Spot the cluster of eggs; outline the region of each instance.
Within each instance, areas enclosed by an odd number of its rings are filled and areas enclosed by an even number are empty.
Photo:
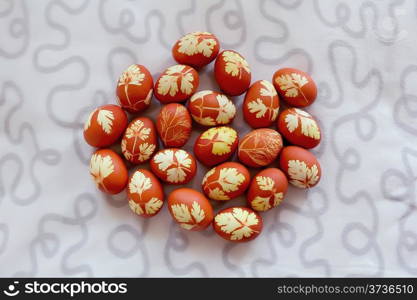
[[[211,223],[217,234],[227,240],[241,242],[252,240],[260,234],[263,222],[260,213],[278,206],[284,199],[289,183],[299,188],[311,188],[319,182],[321,174],[320,164],[312,153],[307,150],[317,146],[322,138],[318,123],[309,113],[302,109],[315,101],[317,94],[316,85],[309,75],[297,69],[285,68],[279,70],[273,75],[272,82],[260,79],[251,85],[251,70],[245,58],[236,51],[228,50],[220,51],[219,41],[213,34],[206,32],[195,32],[186,35],[176,42],[172,50],[174,59],[179,63],[164,70],[154,84],[151,74],[145,66],[135,64],[128,67],[119,78],[116,91],[119,105],[105,105],[97,108],[89,116],[84,127],[84,136],[87,143],[100,149],[93,153],[90,163],[90,172],[98,188],[105,193],[116,194],[127,188],[128,203],[132,211],[141,217],[153,217],[160,211],[165,201],[162,183],[180,185],[190,182],[196,174],[197,161],[210,168],[202,180],[202,192],[187,188],[176,189],[168,195],[168,209],[174,220],[184,229],[194,231],[205,230]],[[236,106],[230,97],[244,94],[243,111],[244,119],[254,129],[239,140],[238,132],[229,126],[236,114]],[[214,73],[221,92],[208,90],[198,91],[199,81],[198,69],[203,67],[215,60]],[[153,94],[163,105],[155,121],[143,116],[134,118],[129,122],[126,111],[132,114],[143,113],[150,105]],[[209,200],[228,201],[246,193],[247,206],[234,206],[215,213]],[[193,121],[209,128],[200,134],[195,141],[193,154],[181,149],[190,138]],[[135,165],[150,161],[150,170],[139,168],[129,176],[125,161]],[[108,147],[121,140],[121,151],[124,158]],[[251,179],[247,168],[264,168]],[[289,107],[279,113],[280,99]],[[236,151],[239,162],[228,161]],[[158,135],[165,148],[158,150]],[[268,167],[276,160],[278,167]],[[268,128],[276,124],[278,130]]]

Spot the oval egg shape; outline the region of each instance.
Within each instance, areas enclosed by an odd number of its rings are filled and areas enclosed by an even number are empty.
[[[153,92],[153,79],[151,74],[146,67],[136,64],[132,64],[120,75],[117,85],[116,93],[119,104],[122,108],[132,113],[136,113],[146,110],[150,105]]]
[[[207,130],[202,133],[196,140],[194,146],[194,153],[198,160],[202,163],[207,166],[212,166],[220,163],[225,161],[231,157],[236,150],[238,143],[238,136],[237,132],[233,128],[225,126],[219,127],[214,127]]]
[[[121,192],[126,186],[128,181],[128,172],[126,167],[123,161],[119,155],[112,150],[108,149],[100,149],[93,153],[90,162],[89,168],[90,174],[95,182],[97,187],[102,191],[108,194],[117,194]]]
[[[120,106],[114,105],[105,105],[97,108],[92,112],[89,115],[84,125],[84,129],[83,134],[85,139],[88,144],[94,147],[106,147],[111,145],[117,141],[123,133],[127,126],[128,122],[127,116]]]
[[[193,95],[196,91],[198,87],[199,83],[199,76],[196,70],[189,66],[183,65],[175,65],[166,69],[160,76],[156,82],[154,90],[155,96],[161,103],[165,104],[173,102],[182,102],[186,100]]]
[[[185,35],[178,40],[175,44],[172,49],[172,53],[174,58],[178,63],[191,66],[195,68],[199,68],[203,67],[213,61],[216,57],[220,49],[220,45],[218,40],[215,35],[208,32],[193,32]]]
[[[168,205],[169,211],[174,220],[184,229],[194,231],[200,231],[205,229],[209,226],[213,219],[213,209],[208,199],[201,193],[193,189],[187,188],[182,188],[172,191],[168,198]]]
[[[195,122],[201,125],[206,126],[211,126],[224,125],[228,124],[233,121],[236,113],[236,108],[232,101],[225,95],[212,91],[208,90],[204,90],[196,93],[190,99],[188,106],[191,115]]]
[[[170,149],[164,149],[157,152],[152,158],[150,162],[150,166],[153,173],[157,176],[163,181],[172,184],[186,184],[195,176],[196,172],[197,165],[195,160],[193,156],[189,153],[181,149],[172,148]]]
[[[244,57],[237,52],[232,50],[224,50],[217,56],[214,69],[215,78],[217,83],[222,91],[226,94],[232,96],[237,96],[242,94],[249,88],[251,80],[251,71],[249,66],[247,62]]]
[[[261,171],[255,175],[251,182],[247,195],[247,201],[251,208],[256,211],[262,212],[267,211],[279,205],[283,200],[286,194],[288,187],[288,181],[285,174],[280,170],[276,168],[268,168]]]
[[[319,163],[315,156],[312,153],[305,149],[297,146],[287,146],[282,150],[279,163],[280,165],[280,169],[285,173],[287,177],[289,182],[294,186],[301,188],[309,188],[317,185],[320,180],[321,176],[321,168]]]
[[[234,162],[226,162],[213,168],[206,173],[202,181],[202,187],[204,192],[210,199],[222,201],[229,200],[242,195],[248,187],[250,182],[250,175],[248,170],[241,164]]]
[[[131,121],[128,126],[124,134],[122,139],[121,146],[122,152],[125,158],[130,162],[134,164],[139,164],[149,160],[157,148],[157,138],[154,125],[150,119],[146,117],[138,117]]]
[[[190,137],[192,128],[192,122],[190,114],[185,106],[177,103],[170,103],[162,107],[157,117],[156,123],[156,127],[159,135],[165,147],[180,147],[184,146]]]
[[[252,131],[245,135],[239,144],[238,151],[238,156],[240,161],[246,165],[252,167],[263,167],[268,165],[272,163],[277,157],[282,148],[283,144],[281,136],[278,132],[272,129],[266,128],[260,128]]]
[[[311,105],[315,100],[317,96],[317,87],[315,83],[311,77],[306,73],[300,70],[295,69],[291,68],[284,68],[275,72],[273,76],[273,83],[277,92],[280,96],[288,105],[296,107],[305,107]]]
[[[163,205],[164,201],[164,194],[163,189],[161,184],[158,180],[152,173],[147,170],[143,169],[137,169],[131,176],[129,180],[127,192],[128,199],[128,203],[131,210],[136,214],[143,217],[152,217],[156,215],[161,209]]]
[[[269,127],[275,122],[278,115],[279,107],[279,98],[277,93],[273,85],[269,81],[265,80],[259,80],[254,83],[249,89],[246,94],[243,104],[243,114],[246,121],[252,128],[256,128]]]
[[[216,233],[221,237],[226,240],[234,242],[247,242],[252,240],[256,238],[261,232],[263,228],[263,221],[261,216],[250,208],[236,206],[234,207],[227,208],[216,214],[213,223],[213,227]]]

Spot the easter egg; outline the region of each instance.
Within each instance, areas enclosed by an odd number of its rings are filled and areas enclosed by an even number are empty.
[[[223,51],[217,56],[214,69],[215,78],[220,88],[224,93],[228,95],[235,96],[239,95],[243,93],[249,88],[251,80],[251,71],[249,66],[245,58],[235,51],[230,50]]]
[[[199,68],[204,66],[208,64],[215,59],[219,51],[220,47],[218,39],[212,34],[208,32],[193,32],[185,35],[178,40],[175,44],[172,49],[172,53],[174,58],[178,63],[191,66],[195,68]]]
[[[213,219],[213,209],[208,199],[201,193],[193,189],[187,188],[180,188],[171,192],[168,198],[168,205],[169,211],[174,220],[184,229],[194,231],[200,231],[205,229],[209,226]]]
[[[315,156],[312,153],[305,149],[297,146],[288,146],[283,149],[281,153],[279,162],[280,168],[287,176],[289,183],[297,187],[302,188],[309,188],[317,185],[320,180],[321,176],[321,168],[319,163]]]
[[[93,153],[90,162],[89,168],[90,174],[99,189],[104,192],[110,194],[117,194],[121,192],[126,186],[128,182],[128,172],[126,167],[123,161],[117,153],[112,150],[108,149],[100,149]]]
[[[311,77],[306,73],[302,71],[296,69],[290,68],[284,68],[275,72],[273,76],[273,83],[281,99],[283,99],[288,105],[296,107],[305,107],[312,104],[315,100],[317,96],[317,88],[315,83]]]
[[[188,108],[193,119],[199,124],[206,126],[211,126],[224,125],[228,124],[233,121],[236,113],[236,108],[232,101],[225,95],[212,91],[208,90],[204,90],[196,93],[191,97],[189,103]]]
[[[192,126],[192,121],[189,113],[186,107],[180,104],[176,103],[170,103],[162,107],[157,117],[156,124],[156,128],[159,135],[165,147],[181,147],[185,145],[189,138],[191,134]]]
[[[118,105],[105,105],[95,109],[88,117],[87,121],[85,122],[83,134],[85,139],[88,144],[94,147],[106,147],[111,145],[117,141],[121,136],[126,128],[128,121],[126,113]]]
[[[173,148],[171,149],[164,149],[157,152],[152,158],[150,162],[150,166],[153,173],[157,176],[163,181],[172,184],[186,184],[195,176],[196,172],[196,162],[193,156],[184,150],[180,149]]]
[[[225,162],[213,168],[206,173],[202,181],[202,187],[204,192],[210,199],[217,200],[230,200],[243,194],[249,186],[250,180],[250,175],[248,170],[241,164],[234,162]]]
[[[151,74],[146,67],[136,64],[132,64],[120,75],[117,85],[116,93],[119,104],[122,108],[132,113],[137,113],[143,111],[150,106],[153,90],[153,79]]]
[[[131,176],[129,180],[127,191],[128,201],[130,209],[136,214],[143,217],[151,217],[156,215],[161,209],[163,205],[164,198],[164,194],[162,186],[156,177],[152,173],[147,170],[143,169],[137,169]]]
[[[202,133],[196,140],[194,146],[194,153],[197,159],[202,163],[207,166],[212,166],[218,164],[227,160],[232,156],[236,149],[238,144],[238,134],[233,128],[225,126],[219,127],[214,127],[207,130]]]

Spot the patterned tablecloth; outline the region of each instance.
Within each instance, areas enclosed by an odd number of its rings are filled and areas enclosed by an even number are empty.
[[[345,276],[417,276],[417,215],[416,211],[417,165],[417,7],[414,0],[376,1],[302,1],[298,0],[232,1],[54,1],[0,1],[0,276]],[[82,126],[89,112],[97,105],[115,102],[115,81],[124,68],[134,62],[148,66],[155,79],[165,67],[175,64],[169,49],[181,34],[197,30],[208,30],[218,35],[224,49],[235,49],[245,56],[252,68],[253,80],[270,79],[277,68],[287,66],[303,69],[311,73],[319,88],[318,100],[307,110],[320,119],[324,138],[315,151],[324,170],[321,183],[309,192],[291,188],[281,208],[265,213],[263,234],[252,243],[234,244],[220,239],[211,229],[198,233],[184,231],[174,224],[166,208],[155,218],[146,220],[137,217],[128,209],[125,195],[106,196],[97,191],[89,175],[87,166],[92,149],[83,141]],[[202,71],[200,89],[217,89],[211,66]],[[240,113],[233,125],[242,137],[249,130]],[[192,186],[197,188],[206,169],[201,166]],[[154,99],[149,114],[154,117],[159,109],[159,102]],[[198,128],[186,146],[190,151],[198,132]],[[242,198],[225,205],[244,203]],[[235,99],[240,108],[243,96]]]

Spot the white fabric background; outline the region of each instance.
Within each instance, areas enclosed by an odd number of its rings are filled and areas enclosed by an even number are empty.
[[[347,276],[417,276],[417,223],[416,200],[417,158],[417,65],[416,61],[417,7],[415,1],[300,1],[296,0],[234,1],[54,1],[0,1],[0,276]],[[252,243],[233,244],[220,239],[211,229],[200,233],[186,232],[174,226],[166,208],[154,219],[142,220],[130,212],[123,196],[108,197],[97,191],[88,173],[88,160],[93,149],[86,145],[82,136],[82,125],[89,111],[98,105],[115,102],[115,81],[125,67],[132,63],[145,64],[156,78],[161,71],[174,63],[170,53],[171,46],[183,33],[205,29],[218,35],[224,49],[235,49],[244,55],[252,68],[253,80],[270,79],[276,69],[287,66],[299,68],[311,73],[319,88],[318,100],[308,110],[320,120],[324,138],[315,152],[323,168],[322,182],[309,192],[291,188],[282,207],[264,214],[265,227],[262,235]],[[218,87],[212,80],[212,65],[201,73],[201,89]],[[240,114],[233,124],[242,136],[249,130]],[[154,99],[149,115],[156,116],[160,104]],[[201,167],[193,185],[198,188],[205,169]],[[191,149],[199,128],[186,146]],[[226,206],[244,202],[240,199],[231,201]],[[235,103],[240,104],[243,97],[235,97]]]

